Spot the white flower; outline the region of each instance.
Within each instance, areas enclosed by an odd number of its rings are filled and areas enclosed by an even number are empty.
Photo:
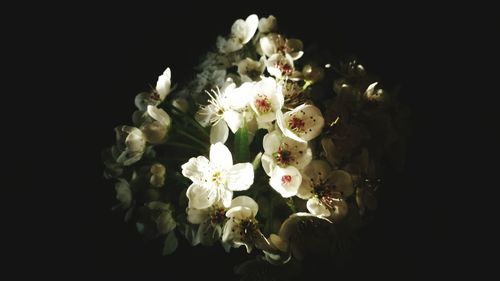
[[[301,40],[295,39],[285,39],[282,35],[273,33],[263,37],[259,41],[261,52],[268,57],[270,57],[276,54],[286,55],[290,56],[292,60],[296,60],[303,56],[303,44]]]
[[[210,160],[203,156],[192,158],[186,163],[181,166],[183,175],[193,181],[186,193],[189,200],[189,208],[203,209],[213,205],[215,202],[220,200],[224,206],[229,207],[232,199],[233,191],[247,190],[253,184],[254,176],[253,167],[251,163],[241,163],[234,165],[231,153],[227,147],[221,143],[217,143],[210,146]]]
[[[130,207],[132,199],[132,195],[130,187],[130,185],[125,179],[121,178],[119,178],[117,183],[115,184],[116,198],[121,203],[122,207],[126,209]]]
[[[283,114],[279,111],[277,115],[277,124],[285,136],[286,136],[300,142],[305,142],[316,138],[322,131],[324,124],[324,119],[318,107],[312,105],[303,104],[290,111]]]
[[[266,67],[265,62],[265,58],[266,57],[262,56],[259,61],[255,61],[250,58],[246,58],[242,60],[237,63],[238,70],[238,74],[240,75],[242,81],[245,82],[255,81],[260,80],[260,77],[263,73]]]
[[[222,233],[222,228],[227,219],[226,214],[227,210],[234,207],[241,206],[251,208],[255,208],[255,203],[249,196],[238,196],[232,200],[229,208],[223,206],[222,202],[217,202],[213,205],[207,208],[203,209],[187,208],[187,220],[191,223],[200,225],[195,240],[203,243],[205,241],[212,241],[221,237]]]
[[[142,131],[137,128],[128,126],[122,126],[114,129],[116,133],[118,141],[119,149],[122,148],[121,154],[117,157],[116,161],[126,166],[130,165],[140,160],[145,151],[146,141],[145,137]],[[125,139],[123,142],[123,137]]]
[[[327,162],[322,160],[313,160],[304,170],[302,183],[296,195],[303,199],[308,199],[307,206],[309,212],[317,216],[329,218],[336,220],[343,218],[347,213],[347,205],[344,199],[353,194],[354,190],[352,180],[350,174],[342,170],[331,171],[331,169]]]
[[[207,92],[211,98],[208,105],[202,106],[197,114],[197,120],[203,125],[207,123],[212,125],[210,136],[211,144],[219,142],[225,143],[229,134],[229,129],[234,133],[243,126],[245,119],[244,114],[250,98],[253,86],[251,83],[245,83],[237,88],[235,84],[233,83],[228,86],[221,92],[218,88],[216,92],[213,89],[211,94]]]
[[[277,85],[275,79],[269,77],[265,77],[261,81],[254,83],[253,96],[250,105],[256,115],[257,123],[258,121],[259,126],[264,123],[270,123],[276,119],[276,113],[281,110],[284,103],[284,99],[283,95],[281,91],[281,87]]]
[[[284,76],[292,76],[294,72],[294,65],[293,60],[291,56],[287,54],[284,55],[280,54],[273,54],[267,59],[266,64],[267,70],[270,74],[278,79]]]
[[[249,42],[255,33],[258,27],[259,22],[258,15],[252,14],[245,19],[247,20],[240,19],[236,20],[233,24],[231,28],[231,33],[228,39],[221,37],[217,38],[217,47],[221,53],[228,53],[236,51],[241,49],[245,44]]]
[[[276,166],[271,172],[269,183],[271,187],[279,193],[282,197],[287,198],[296,195],[302,181],[302,177],[300,171],[296,167],[292,166],[284,167]]]
[[[159,76],[157,81],[155,90],[158,95],[159,101],[163,101],[170,92],[171,88],[171,72],[170,68],[167,68],[162,75]]]
[[[308,165],[312,158],[312,153],[311,149],[306,142],[299,142],[285,136],[278,130],[274,130],[264,136],[263,141],[264,154],[262,157],[262,165],[266,173],[269,175],[275,166],[286,167],[290,165],[295,167],[301,169]]]
[[[258,28],[259,32],[263,33],[267,33],[272,32],[277,30],[277,19],[272,15],[270,15],[270,16],[266,18],[264,17],[259,20]]]
[[[171,127],[171,117],[162,109],[157,108],[156,106],[148,105],[147,110],[148,115],[153,119],[153,121],[144,123],[141,127],[141,131],[142,131],[147,141],[153,144],[160,144],[165,142]]]
[[[269,244],[258,228],[258,223],[255,217],[258,211],[258,205],[252,198],[245,196],[240,196],[241,198],[239,204],[230,208],[226,213],[226,215],[229,219],[224,226],[222,240],[225,243],[229,243],[231,246],[236,247],[245,246],[248,254],[252,251],[253,245],[261,248],[265,247]]]

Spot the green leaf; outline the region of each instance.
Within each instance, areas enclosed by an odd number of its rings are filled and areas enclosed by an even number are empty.
[[[250,155],[248,139],[248,132],[246,128],[247,127],[243,127],[238,130],[235,135],[234,144],[235,163],[249,162],[250,160]]]
[[[169,255],[173,253],[177,248],[178,244],[178,241],[174,231],[171,231],[167,236],[165,240],[162,254],[165,255]]]

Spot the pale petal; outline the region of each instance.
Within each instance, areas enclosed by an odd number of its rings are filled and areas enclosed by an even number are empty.
[[[239,196],[235,198],[231,201],[231,208],[238,206],[245,207],[249,208],[252,212],[252,215],[254,218],[258,211],[258,205],[251,197],[242,195],[244,196]]]
[[[170,68],[167,68],[161,76],[159,76],[156,86],[156,90],[159,96],[160,96],[160,100],[164,100],[166,96],[170,93],[171,81],[171,73]]]
[[[237,206],[230,209],[226,212],[226,216],[229,218],[233,218],[239,220],[249,219],[254,217],[252,209],[251,209],[247,207],[239,206]]]
[[[171,123],[171,118],[168,114],[167,112],[166,112],[162,109],[160,109],[155,106],[148,105],[147,110],[148,113],[153,119],[158,121],[168,128],[170,127]]]
[[[257,29],[259,24],[259,20],[257,15],[253,14],[249,16],[248,16],[245,21],[246,25],[246,33],[242,43],[245,44],[251,40],[251,39],[254,35]]]
[[[226,180],[227,178],[227,186],[230,190],[237,191],[247,190],[253,183],[254,179],[254,172],[253,167],[251,163],[238,163],[230,168],[227,173]]]
[[[137,94],[134,100],[134,102],[136,106],[139,110],[144,111],[147,109],[148,103],[147,101],[151,94],[151,93],[146,92],[142,92],[138,94]]]
[[[223,144],[219,142],[215,144],[211,144],[209,156],[210,160],[210,164],[224,169],[228,169],[232,167],[233,166],[233,162],[232,155],[228,148]]]
[[[242,127],[244,122],[243,115],[240,113],[232,110],[228,110],[223,113],[223,117],[225,122],[226,122],[228,127],[230,128],[233,133],[236,133],[238,129]]]
[[[302,182],[302,177],[300,173],[296,167],[290,166],[283,168],[276,166],[273,170],[269,182],[270,186],[278,192],[281,196],[285,198],[290,197],[296,195],[299,188]]]
[[[237,223],[233,220],[228,220],[225,224],[223,229],[222,240],[224,242],[228,242],[233,240],[234,239],[234,235],[239,233],[238,232],[237,230],[238,226]]]
[[[224,189],[219,189],[219,198],[222,203],[224,207],[228,208],[231,204],[231,201],[233,197],[233,191],[223,188]]]
[[[210,136],[210,143],[213,144],[220,142],[220,143],[224,143],[227,141],[229,134],[229,129],[226,123],[226,122],[221,121],[211,127]]]
[[[198,156],[197,158],[193,157],[189,159],[187,163],[183,164],[181,167],[182,171],[182,175],[188,178],[195,183],[200,182],[204,180],[204,174],[206,170],[207,172],[209,165],[209,161],[206,157],[202,156]]]
[[[348,206],[345,200],[341,200],[339,201],[335,201],[334,205],[334,209],[332,215],[331,213],[331,217],[332,221],[337,221],[343,219],[348,213]]]
[[[288,52],[293,59],[296,60],[303,56],[303,44],[301,40],[297,39],[288,39],[286,44],[289,50]]]
[[[307,208],[311,214],[318,216],[326,217],[330,217],[331,214],[329,210],[322,204],[320,202],[315,196],[307,201]]]
[[[276,53],[277,52],[275,43],[270,36],[267,36],[260,38],[259,43],[262,51],[265,56],[269,57]]]
[[[310,164],[304,168],[304,175],[305,175],[311,179],[314,184],[319,184],[326,180],[329,175],[331,171],[331,169],[327,161],[321,160],[312,160]]]
[[[276,165],[274,160],[271,155],[265,154],[263,154],[261,160],[262,166],[267,175],[270,176],[272,171]]]
[[[195,224],[200,224],[209,219],[209,214],[208,209],[200,209],[188,208],[187,211],[187,219],[190,223]]]
[[[304,175],[302,177],[302,182],[298,189],[297,196],[298,197],[302,199],[308,199],[312,197],[313,195],[313,188],[311,184],[311,179],[308,177]]]
[[[206,186],[194,183],[189,186],[186,194],[189,200],[189,208],[203,209],[209,207],[213,205],[217,198],[217,190],[213,188],[210,188]]]
[[[282,135],[280,131],[276,130],[266,134],[263,139],[263,147],[266,154],[270,154],[274,153],[278,151],[281,143]]]
[[[336,170],[332,172],[331,172],[329,177],[328,178],[328,182],[334,185],[335,187],[335,191],[341,192],[344,196],[344,197],[348,197],[352,195],[354,193],[354,189],[351,175],[347,172],[342,170]]]
[[[258,30],[262,33],[266,33],[274,31],[277,29],[277,19],[272,15],[270,15],[270,16],[266,18],[264,17],[259,20]]]
[[[285,123],[285,118],[284,114],[280,111],[279,110],[276,114],[276,123],[283,134],[284,135],[287,137],[299,142],[305,143],[306,141],[301,138],[294,133],[290,130],[287,127]]]

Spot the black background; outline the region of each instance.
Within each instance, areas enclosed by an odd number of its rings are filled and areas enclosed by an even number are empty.
[[[316,3],[315,4],[241,2],[229,4],[197,4],[189,2],[143,6],[128,4],[111,7],[74,6],[57,15],[55,22],[44,27],[43,31],[54,30],[55,42],[41,59],[50,65],[56,55],[58,72],[49,83],[65,90],[57,91],[52,109],[47,115],[54,120],[65,118],[65,122],[55,126],[54,132],[59,135],[58,144],[63,146],[54,198],[58,202],[46,207],[55,212],[46,213],[40,227],[47,249],[31,259],[49,264],[44,271],[65,269],[74,274],[102,272],[117,276],[132,274],[163,276],[166,280],[190,279],[195,276],[233,280],[232,267],[247,258],[241,248],[227,255],[221,248],[188,247],[184,242],[173,256],[161,257],[159,244],[144,243],[133,226],[122,222],[122,215],[110,212],[114,201],[113,183],[102,178],[101,150],[115,142],[113,127],[130,123],[134,108],[133,99],[136,94],[155,85],[157,77],[168,66],[172,68],[172,82],[184,82],[194,74],[192,69],[202,55],[214,45],[216,36],[228,33],[234,20],[256,12],[260,16],[276,15],[280,30],[289,36],[302,39],[305,45],[316,43],[336,54],[357,54],[368,71],[379,76],[387,85],[401,85],[401,99],[412,111],[412,135],[404,171],[388,181],[382,196],[376,224],[364,234],[351,262],[328,278],[358,279],[369,276],[403,280],[421,279],[431,273],[436,277],[448,271],[447,260],[454,250],[449,245],[449,210],[442,201],[449,186],[448,178],[440,173],[441,159],[451,157],[452,152],[446,149],[448,140],[431,133],[428,127],[453,130],[457,124],[439,110],[448,99],[443,93],[450,90],[444,78],[458,57],[448,54],[464,37],[458,14],[428,6],[382,7]],[[49,225],[58,228],[56,236],[46,229]],[[53,251],[56,255],[55,260],[45,255]],[[319,267],[317,272],[328,273],[327,269]]]

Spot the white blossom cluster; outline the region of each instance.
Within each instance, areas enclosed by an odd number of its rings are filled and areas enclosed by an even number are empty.
[[[177,245],[176,230],[193,244],[211,245],[218,240],[226,248],[244,246],[249,254],[254,248],[262,250],[265,259],[272,263],[285,263],[292,258],[302,259],[304,252],[298,245],[301,229],[300,225],[305,223],[335,225],[354,212],[358,218],[377,206],[375,194],[378,187],[377,159],[371,155],[379,153],[378,142],[367,146],[375,132],[382,131],[384,136],[381,146],[392,144],[397,137],[396,126],[385,112],[389,99],[386,92],[379,88],[376,81],[365,79],[365,70],[360,64],[342,65],[330,91],[325,97],[315,98],[314,86],[323,82],[328,67],[306,64],[299,68],[299,61],[305,55],[302,41],[279,33],[275,16],[259,18],[255,15],[236,20],[227,35],[217,37],[216,52],[209,53],[198,68],[199,73],[191,83],[179,89],[171,86],[171,71],[169,67],[158,78],[155,89],[138,95],[135,100],[137,110],[133,115],[134,126],[117,127],[117,144],[109,150],[105,159],[107,177],[117,179],[116,190],[120,208],[128,210],[127,217],[136,219],[138,231],[166,236],[164,253],[171,253]],[[288,209],[278,217],[274,215],[280,205]],[[353,76],[363,82],[353,83]],[[182,156],[176,161],[173,154]]]

